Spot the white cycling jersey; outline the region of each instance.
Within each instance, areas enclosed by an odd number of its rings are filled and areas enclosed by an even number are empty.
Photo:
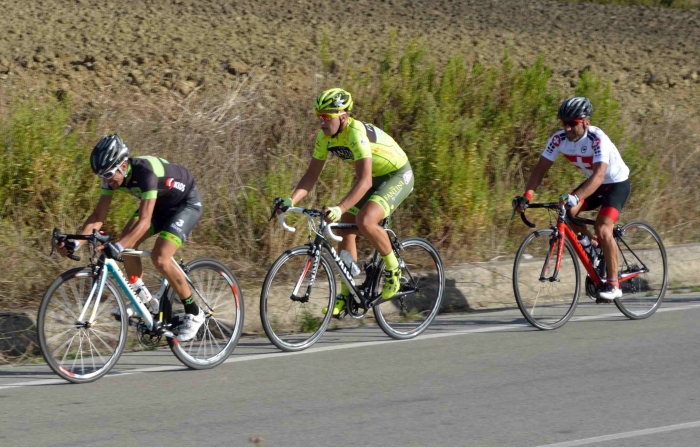
[[[627,180],[629,176],[629,169],[622,159],[618,150],[607,135],[600,129],[594,126],[589,126],[586,134],[582,138],[575,142],[567,140],[566,134],[563,130],[556,133],[549,139],[542,156],[551,161],[555,161],[557,154],[561,152],[564,156],[583,172],[587,179],[593,174],[593,164],[601,161],[608,164],[604,179],[603,184],[617,183]]]

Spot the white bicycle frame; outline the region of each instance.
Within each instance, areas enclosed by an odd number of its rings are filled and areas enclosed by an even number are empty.
[[[104,266],[98,279],[93,282],[90,292],[79,317],[77,323],[90,325],[94,324],[95,319],[106,283],[108,275],[112,275],[134,308],[144,321],[148,329],[153,329],[154,321],[150,312],[142,302],[138,299],[129,285],[123,273],[115,260],[104,258]],[[138,250],[127,249],[122,252],[122,255],[129,256],[150,256],[151,252]],[[159,291],[157,295],[161,300],[168,285],[167,279],[162,278]],[[190,279],[185,273],[173,257],[172,261],[185,277],[191,285]],[[77,273],[75,277],[93,277],[92,273],[88,272]],[[94,299],[89,319],[85,321],[86,316]]]

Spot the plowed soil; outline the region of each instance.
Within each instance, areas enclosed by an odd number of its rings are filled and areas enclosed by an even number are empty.
[[[461,53],[466,60],[497,63],[506,49],[517,62],[526,65],[542,53],[566,93],[571,93],[581,71],[587,68],[614,83],[616,94],[627,111],[650,107],[680,107],[687,113],[696,113],[700,105],[700,11],[514,0],[361,0],[349,2],[331,2],[324,0],[128,0],[114,1],[92,0],[3,0],[0,23],[0,86],[25,92],[38,88],[69,91],[86,98],[101,92],[106,95],[132,88],[148,95],[166,94],[187,95],[196,89],[214,91],[227,88],[240,75],[265,75],[264,85],[271,90],[281,86],[307,100],[323,82],[318,71],[321,39],[325,31],[329,38],[331,56],[361,69],[382,59],[391,28],[397,28],[397,44],[402,44],[417,36],[423,37],[438,62],[450,54]]]

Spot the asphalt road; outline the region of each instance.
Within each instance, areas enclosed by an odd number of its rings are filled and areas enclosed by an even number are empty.
[[[528,447],[623,446],[696,446],[700,437],[700,375],[698,371],[700,338],[700,296],[673,296],[650,320],[628,321],[611,305],[581,304],[575,317],[560,330],[544,332],[528,327],[517,310],[440,316],[431,329],[416,340],[401,342],[389,340],[378,328],[368,327],[331,331],[314,347],[299,354],[284,354],[262,339],[244,338],[227,363],[211,371],[188,371],[181,367],[167,349],[123,356],[115,372],[92,384],[72,385],[62,382],[43,365],[0,368],[0,446],[159,446],[172,445],[261,446],[521,446]]]

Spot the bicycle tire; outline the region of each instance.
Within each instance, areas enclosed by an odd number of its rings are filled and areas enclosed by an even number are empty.
[[[445,275],[443,265],[437,249],[425,239],[415,237],[405,239],[400,242],[402,249],[401,253],[396,253],[403,271],[402,276],[402,288],[407,287],[420,288],[419,292],[394,298],[378,303],[373,309],[377,323],[384,332],[393,339],[404,340],[415,338],[426,330],[435,319],[439,311],[445,288]],[[420,268],[431,263],[427,260],[418,260],[416,256],[408,253],[412,246],[423,249],[434,263],[435,271],[425,271]],[[376,278],[373,287],[373,296],[379,293],[381,278],[383,277],[384,263],[380,261]],[[420,315],[425,315],[425,319],[420,320]]]
[[[574,286],[574,292],[570,302],[566,295],[560,299],[557,289],[549,300],[550,304],[545,303],[538,308],[537,313],[542,312],[542,316],[536,315],[535,309],[538,304],[541,289],[548,287],[553,290],[555,283],[562,282],[561,276],[553,282],[539,280],[543,265],[545,253],[540,249],[538,254],[543,259],[537,259],[526,251],[532,242],[537,239],[543,237],[549,241],[553,232],[550,228],[536,231],[527,236],[520,246],[514,262],[513,273],[513,286],[516,302],[522,314],[531,325],[541,330],[551,330],[559,328],[569,320],[576,309],[580,292],[580,266],[569,241],[564,239],[565,251],[562,255],[562,266],[566,267],[566,273],[570,274],[569,264],[565,264],[564,257],[568,253],[572,260],[575,279]],[[522,294],[519,278],[527,276],[529,283],[523,282],[523,286],[530,285],[538,290],[533,304]],[[543,313],[548,310],[553,315],[562,315],[548,318]],[[524,262],[526,255],[530,257],[527,263]],[[544,249],[549,251],[549,242]],[[557,262],[553,260],[548,265],[553,265]],[[537,274],[536,279],[532,279],[533,274]],[[527,267],[529,275],[525,275]],[[530,249],[537,250],[537,246]],[[557,305],[558,300],[561,304]]]
[[[637,320],[648,318],[656,312],[663,301],[668,284],[668,265],[666,252],[660,237],[652,227],[643,221],[633,221],[624,225],[621,229],[624,235],[623,240],[636,246],[635,242],[648,245],[648,248],[639,247],[635,252],[637,256],[644,256],[648,259],[643,263],[652,270],[648,273],[643,274],[626,282],[621,282],[620,285],[623,290],[623,297],[613,300],[620,312],[630,319]],[[632,239],[629,232],[637,229],[646,231],[651,238],[642,236],[645,241]],[[654,253],[653,245],[648,244],[653,240],[659,250],[660,258],[651,258]],[[621,252],[618,256],[624,255],[625,251],[629,253],[628,258],[631,253],[623,243],[618,245]],[[660,266],[663,270],[659,276],[657,271]],[[619,267],[623,268],[624,258]],[[636,293],[631,293],[636,289]]]
[[[311,246],[303,245],[285,251],[272,265],[267,274],[261,291],[260,302],[260,314],[262,326],[268,339],[279,349],[286,352],[298,352],[312,346],[325,332],[332,318],[332,311],[328,311],[320,321],[316,316],[323,304],[330,310],[335,306],[335,277],[330,263],[325,256],[320,256],[319,270],[314,284],[314,290],[319,290],[319,280],[328,279],[328,297],[325,297],[325,290],[321,290],[319,294],[307,303],[292,300],[293,286],[302,272],[304,282],[299,287],[300,293],[306,293],[306,274],[311,266]],[[281,285],[272,283],[280,275]],[[282,315],[278,315],[272,310],[280,310]],[[295,311],[293,315],[289,311],[292,307]],[[286,263],[288,267],[280,274]],[[299,257],[299,262],[293,261]]]
[[[234,350],[242,334],[244,321],[244,302],[242,290],[234,274],[220,261],[210,258],[199,258],[187,263],[187,275],[200,293],[204,294],[212,308],[211,311],[202,301],[198,294],[192,289],[192,296],[198,304],[201,312],[205,312],[205,322],[192,340],[180,342],[175,338],[167,338],[168,345],[178,360],[191,369],[200,370],[213,368],[224,362]],[[184,308],[171,286],[166,296],[169,297],[161,303],[164,321],[172,321],[178,315],[184,313]],[[198,272],[210,271],[205,279]],[[203,349],[204,355],[199,356]],[[222,296],[226,301],[221,301]],[[215,290],[217,295],[213,296]]]
[[[93,282],[99,280],[92,277],[92,270],[87,268],[76,268],[64,272],[53,281],[43,296],[37,316],[37,334],[42,354],[48,365],[58,376],[71,383],[89,383],[97,380],[109,372],[118,361],[126,345],[128,324],[127,319],[118,320],[109,313],[112,306],[117,306],[121,315],[125,315],[126,309],[118,288],[108,278],[100,301],[100,306],[95,313],[95,324],[89,328],[75,326],[74,322],[78,318]],[[86,357],[82,350],[84,339],[88,344],[90,361],[85,365]],[[65,352],[60,360],[53,355],[65,347]],[[110,355],[104,350],[116,341]],[[117,336],[110,332],[106,332],[109,328],[119,332]],[[70,337],[66,342],[60,343],[66,334]],[[76,350],[72,350],[76,337],[78,337]],[[67,292],[60,288],[69,283]],[[73,292],[73,296],[69,298],[69,292]],[[80,281],[78,286],[74,281]]]

